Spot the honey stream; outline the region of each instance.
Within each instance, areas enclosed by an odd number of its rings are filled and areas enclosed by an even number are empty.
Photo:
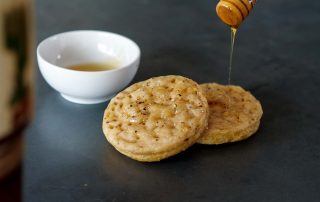
[[[232,84],[231,83],[231,79],[232,67],[233,59],[234,45],[237,29],[238,28],[231,27],[231,45],[230,49],[229,64],[228,80],[228,85]]]

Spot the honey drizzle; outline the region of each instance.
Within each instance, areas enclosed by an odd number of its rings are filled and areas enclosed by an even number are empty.
[[[238,28],[232,27],[231,28],[231,46],[230,50],[229,65],[228,81],[228,85],[232,84],[231,83],[231,75],[232,69],[233,55],[234,45],[237,29]]]

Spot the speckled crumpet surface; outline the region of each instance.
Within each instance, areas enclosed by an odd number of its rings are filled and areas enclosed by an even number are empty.
[[[214,83],[207,84],[202,84],[201,87],[208,101],[210,113],[208,123],[208,129],[206,130],[198,141],[198,143],[207,144],[220,144],[238,141],[248,138],[257,131],[263,112],[260,102],[249,92],[238,86],[228,85],[222,85]]]
[[[180,76],[174,76],[162,76],[153,78],[134,84],[121,92],[111,100],[104,114],[103,125],[103,131],[108,141],[121,153],[133,159],[140,161],[158,161],[176,154],[186,149],[196,142],[207,126],[207,122],[209,113],[208,103],[199,85],[195,82],[187,78]]]

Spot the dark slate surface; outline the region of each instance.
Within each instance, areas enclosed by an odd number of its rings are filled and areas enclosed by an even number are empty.
[[[222,146],[208,146],[196,145],[185,152],[159,163],[140,163],[125,157],[114,150],[106,141],[101,129],[102,115],[107,103],[88,106],[72,104],[64,100],[46,84],[39,74],[37,81],[37,100],[34,120],[27,134],[25,165],[24,198],[26,202],[117,201],[320,201],[320,94],[320,36],[320,1],[280,0],[259,1],[253,12],[239,30],[236,43],[232,83],[250,90],[261,101],[264,111],[261,127],[257,134],[246,141]],[[226,83],[229,48],[229,29],[219,21],[215,13],[216,1],[168,0],[74,0],[70,1],[60,0],[51,1],[40,0],[36,2],[37,42],[53,34],[70,30],[85,29],[94,29],[115,32],[126,35],[136,41],[142,49],[141,66],[133,82],[144,80],[153,76],[172,74],[180,74],[191,78],[199,82],[214,82]]]

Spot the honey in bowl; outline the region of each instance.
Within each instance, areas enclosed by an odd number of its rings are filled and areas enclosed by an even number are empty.
[[[104,62],[90,63],[86,63],[74,65],[67,67],[69,69],[79,71],[93,71],[91,72],[98,71],[106,71],[118,68],[120,63],[119,62],[118,60],[114,59],[109,59],[109,60]]]

